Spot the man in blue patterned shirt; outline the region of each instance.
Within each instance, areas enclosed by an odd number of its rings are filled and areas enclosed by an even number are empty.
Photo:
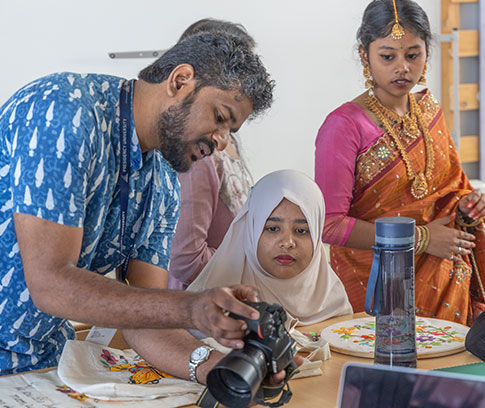
[[[245,324],[225,316],[225,310],[249,317],[257,317],[257,312],[236,299],[255,299],[256,291],[249,287],[218,288],[197,294],[159,289],[166,286],[171,241],[179,213],[179,187],[175,171],[187,171],[192,162],[226,146],[229,133],[236,131],[247,118],[256,116],[271,105],[273,84],[260,60],[243,42],[232,36],[219,33],[196,35],[176,45],[140,73],[137,82],[106,75],[59,73],[36,80],[16,92],[0,110],[0,375],[56,365],[66,340],[74,337],[73,329],[66,319],[107,327],[124,328],[126,338],[155,365],[164,365],[168,356],[186,358],[193,341],[183,328],[195,328],[231,347],[242,347]],[[102,275],[123,265],[126,258],[128,285],[106,278]],[[155,347],[162,332],[171,340],[162,354]],[[123,108],[120,93],[126,96],[127,116],[119,115]],[[187,377],[185,366],[174,374]],[[131,136],[123,143],[122,131]]]

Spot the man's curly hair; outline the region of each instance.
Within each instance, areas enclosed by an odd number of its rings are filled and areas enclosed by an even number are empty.
[[[138,78],[150,83],[160,83],[167,79],[174,68],[181,64],[190,64],[194,69],[194,75],[196,82],[196,92],[203,87],[209,86],[225,90],[237,90],[244,96],[248,97],[252,103],[252,112],[249,119],[253,119],[270,107],[273,100],[273,90],[275,83],[267,72],[258,55],[251,51],[246,42],[233,35],[223,32],[195,34],[178,43],[168,50],[158,59],[139,73]]]

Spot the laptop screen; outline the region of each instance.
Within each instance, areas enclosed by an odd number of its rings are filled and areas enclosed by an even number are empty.
[[[338,407],[343,408],[415,408],[419,407],[434,408],[485,408],[485,377],[446,372],[430,371],[409,368],[353,363],[347,363],[343,368],[339,391],[339,403]]]

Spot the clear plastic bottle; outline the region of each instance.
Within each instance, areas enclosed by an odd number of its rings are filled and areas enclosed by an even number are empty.
[[[375,356],[374,363],[395,366],[416,367],[417,358],[415,334],[414,277],[414,242],[415,220],[405,217],[389,217],[376,219],[376,244],[374,248],[374,259],[366,295],[366,312],[376,316]],[[371,309],[372,294],[374,297],[374,305]]]

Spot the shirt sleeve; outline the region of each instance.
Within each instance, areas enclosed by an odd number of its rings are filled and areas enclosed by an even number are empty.
[[[200,272],[215,252],[215,248],[210,247],[207,242],[208,238],[208,232],[212,222],[219,196],[220,182],[212,157],[208,157],[192,165],[190,172],[179,174],[179,179],[181,186],[181,207],[180,216],[172,247],[170,273],[171,277],[186,285],[190,284]]]
[[[92,116],[85,107],[60,92],[41,94],[17,105],[13,117],[11,130],[14,134],[11,147],[11,183],[13,206],[15,212],[33,215],[51,221],[70,226],[79,227],[83,226],[90,158],[89,129],[94,127]]]
[[[355,218],[347,216],[352,201],[355,178],[355,166],[360,144],[360,135],[353,121],[342,115],[331,113],[319,130],[316,141],[315,162],[315,180],[321,189],[325,199],[326,213],[323,241],[331,244],[343,246],[347,240],[355,223]]]

